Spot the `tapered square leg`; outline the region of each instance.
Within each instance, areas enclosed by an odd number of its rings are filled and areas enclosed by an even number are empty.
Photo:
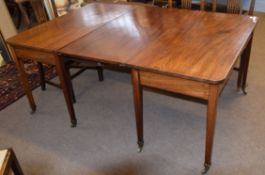
[[[73,127],[75,127],[77,125],[77,121],[75,115],[75,113],[73,105],[72,87],[70,86],[71,80],[70,76],[67,70],[66,69],[63,57],[59,56],[57,58],[56,64],[56,68],[59,79],[60,79],[61,85],[66,102],[68,111],[70,115],[71,125]]]
[[[33,113],[36,111],[36,105],[33,97],[31,88],[28,82],[27,74],[26,73],[24,67],[23,61],[19,58],[16,55],[12,47],[9,47],[14,61],[16,65],[17,71],[18,69],[20,79],[26,95],[28,99],[29,103],[30,106],[32,111],[30,112]]]
[[[131,71],[132,77],[133,90],[134,98],[135,116],[137,132],[137,136],[138,140],[137,141],[139,149],[139,152],[141,152],[143,148],[144,144],[143,133],[143,106],[142,91],[142,87],[140,83],[140,79],[138,70],[132,69],[132,73]]]
[[[244,50],[241,56],[240,66],[238,78],[237,85],[237,87],[240,91],[240,88],[245,95],[247,94],[246,88],[246,84],[248,72],[249,63],[251,51],[252,46],[253,34],[252,34],[245,49]]]
[[[213,149],[214,135],[216,121],[217,103],[219,95],[219,86],[217,85],[210,85],[209,90],[209,94],[207,112],[206,133],[206,139],[205,152],[205,156],[204,169],[203,174],[207,173],[211,165],[212,149]]]

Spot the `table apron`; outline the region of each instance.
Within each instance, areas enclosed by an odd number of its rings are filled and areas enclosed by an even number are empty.
[[[17,46],[13,47],[15,53],[18,58],[23,59],[29,59],[43,63],[54,65],[56,65],[56,61],[57,57],[54,53],[50,52],[47,52],[39,50],[32,49],[21,47],[15,47]]]
[[[149,72],[140,70],[139,72],[140,80],[141,85],[149,87],[155,88],[172,92],[190,96],[195,97],[202,99],[208,100],[209,96],[209,93],[210,85],[206,83],[202,82],[195,81],[172,76]]]

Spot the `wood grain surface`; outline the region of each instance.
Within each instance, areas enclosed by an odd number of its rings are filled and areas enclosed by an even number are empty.
[[[134,10],[119,17],[111,21],[92,33],[87,35],[65,47],[60,50],[61,53],[86,59],[112,63],[123,64],[141,69],[168,74],[188,79],[213,83],[217,83],[225,80],[238,57],[239,57],[251,35],[256,25],[256,18],[247,16],[196,11],[169,9],[163,9],[148,7],[135,6]]]
[[[108,22],[131,10],[134,7],[123,5],[108,4],[98,3],[93,3],[84,7],[79,10],[72,11],[68,14],[30,29],[23,32],[18,35],[7,40],[10,45],[17,45],[32,48],[43,49],[41,50],[52,51],[57,50],[70,43],[82,37],[88,33],[94,30]]]

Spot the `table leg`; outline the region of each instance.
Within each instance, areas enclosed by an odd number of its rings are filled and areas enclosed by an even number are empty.
[[[139,73],[138,70],[132,69],[132,78],[133,90],[134,98],[135,116],[137,132],[137,136],[138,140],[137,140],[139,151],[140,153],[142,150],[144,145],[143,132],[143,106],[142,91],[142,87],[140,81]]]
[[[38,67],[39,71],[40,81],[41,88],[43,91],[46,90],[45,75],[43,65],[41,62],[37,62]]]
[[[66,70],[65,68],[67,75],[69,75],[68,79],[69,77],[68,85],[71,90],[71,92],[73,103],[76,103],[76,99],[73,87],[72,82],[72,80],[70,72],[70,66],[68,64],[64,64],[66,65]],[[60,87],[62,88],[61,84]]]
[[[238,72],[237,87],[238,91],[242,90],[241,89],[242,83],[243,72],[244,62],[242,55],[240,58],[240,64]]]
[[[205,158],[203,174],[205,174],[209,169],[211,165],[212,149],[213,149],[214,135],[216,119],[217,104],[219,93],[219,89],[217,85],[212,85],[210,86],[208,103],[207,114],[207,118],[206,135],[206,139],[205,154]]]
[[[18,71],[20,75],[19,77],[20,77],[21,82],[24,89],[30,105],[32,112],[30,113],[34,113],[36,110],[36,106],[32,93],[31,88],[28,82],[27,75],[25,71],[23,62],[20,58],[19,59],[16,55],[12,47],[9,47],[14,61],[16,65]]]
[[[68,111],[70,115],[71,125],[72,123],[71,127],[75,127],[77,125],[77,121],[75,115],[75,113],[73,105],[72,90],[70,86],[70,83],[71,79],[69,74],[66,69],[65,65],[64,60],[62,57],[58,56],[56,60],[56,66],[57,74],[60,80],[62,89],[63,91],[67,106]]]
[[[243,63],[242,67],[243,66],[242,84],[241,86],[242,88],[243,93],[246,94],[247,94],[246,87],[246,83],[248,71],[250,57],[252,45],[253,35],[253,33],[244,51],[243,52],[242,57]]]
[[[252,45],[253,33],[248,43],[241,56],[239,72],[238,76],[237,85],[238,90],[242,90],[245,95],[247,94],[246,88],[246,84],[248,69],[250,57],[251,49]]]

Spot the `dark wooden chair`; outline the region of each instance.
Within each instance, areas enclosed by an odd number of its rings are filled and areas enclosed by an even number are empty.
[[[70,69],[73,68],[78,68],[79,70],[75,73],[71,75],[70,74],[71,79],[76,77],[86,70],[89,69],[93,69],[97,70],[99,79],[99,81],[103,81],[104,80],[102,67],[100,64],[92,63],[84,63],[73,61],[70,58],[66,63],[66,67],[68,71],[69,75],[70,73]],[[49,20],[46,9],[44,5],[44,0],[21,0],[24,1],[29,1],[33,9],[36,20],[38,24],[40,24],[48,21]],[[38,62],[39,71],[40,75],[40,82],[42,90],[46,90],[46,83],[57,87],[60,88],[61,86],[60,84],[52,83],[54,82],[45,79],[45,74],[44,70],[43,65],[42,63]],[[57,10],[55,3],[55,0],[51,0],[52,7],[54,14],[55,17],[58,17]],[[29,28],[33,26],[34,25],[29,22],[27,28]],[[75,103],[75,98],[73,95],[73,100]],[[30,21],[29,18],[24,21]]]
[[[24,12],[27,12],[25,13],[29,14],[30,8],[29,2],[23,1],[20,2],[22,3],[17,3],[16,0],[5,0],[5,3],[12,18],[13,18],[16,28],[19,29],[22,23],[23,15],[22,13]],[[23,8],[23,12],[21,10],[21,8]],[[20,7],[21,6],[23,7]],[[24,10],[25,8],[25,11]]]
[[[12,171],[14,175],[23,175],[23,172],[21,168],[14,152],[12,149],[2,149],[4,150],[0,150],[0,174],[3,175],[9,175]]]
[[[195,6],[195,9],[204,10],[209,10],[215,12],[223,12],[235,14],[246,14],[252,16],[254,12],[254,9],[256,0],[250,0],[249,5],[248,11],[247,12],[243,11],[242,2],[242,0],[227,0],[227,4],[219,4],[218,5],[217,0],[213,0],[210,2],[204,0],[200,0],[199,3],[195,4],[194,5],[192,0],[180,0],[180,5],[178,6],[179,8],[188,9],[193,9]],[[240,89],[240,84],[246,80],[242,80],[242,67],[244,67],[243,63],[241,60],[235,65],[234,70],[235,70],[239,72],[237,88]],[[173,0],[168,0],[169,5],[167,6],[171,7],[173,6],[172,1]],[[242,88],[242,90],[244,94],[248,94],[247,93],[244,86],[244,88]]]
[[[215,12],[223,12],[235,14],[242,14],[244,13],[242,5],[242,0],[227,0],[227,3],[225,4],[221,4],[216,0],[207,1],[203,0],[200,0],[199,3],[195,3],[191,0],[180,0],[180,2],[178,6],[176,7],[180,8],[185,9],[190,9],[209,10]],[[248,15],[253,15],[255,4],[255,0],[250,0],[249,7],[248,11],[247,12]],[[168,0],[169,6],[170,7],[172,7],[173,6],[172,1],[173,0]]]
[[[227,0],[227,4],[221,4],[216,0],[211,0],[210,2],[205,0],[202,0],[195,2],[191,0],[153,0],[153,5],[156,5],[162,7],[168,7],[170,8],[175,7],[183,9],[187,9],[204,10],[216,12],[224,12],[236,14],[240,14],[244,13],[243,9],[242,8],[242,0]],[[248,11],[247,12],[248,15],[253,15],[255,4],[256,0],[250,0],[249,7]]]

